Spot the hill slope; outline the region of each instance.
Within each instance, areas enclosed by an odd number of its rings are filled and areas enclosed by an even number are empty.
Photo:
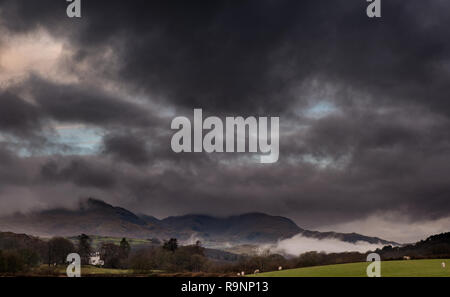
[[[146,215],[137,215],[132,212],[120,207],[115,207],[100,200],[90,198],[81,202],[78,208],[74,210],[64,209],[55,209],[32,213],[27,215],[17,214],[11,216],[0,218],[0,231],[10,231],[18,233],[24,233],[42,236],[71,236],[83,233],[94,235],[141,238],[157,238],[164,239],[175,237],[182,241],[201,239],[205,244],[212,243],[226,243],[231,245],[250,243],[268,243],[275,242],[280,239],[288,238],[300,233],[307,237],[322,238],[336,238],[349,242],[364,241],[372,243],[393,244],[391,242],[376,238],[353,233],[349,234],[330,232],[321,232],[305,230],[299,227],[290,219],[279,216],[273,216],[261,213],[250,213],[222,218],[205,215],[189,215],[168,217],[162,220]]]
[[[176,217],[169,217],[161,221],[161,224],[166,227],[177,231],[178,235],[182,237],[185,234],[195,234],[195,236],[216,241],[243,242],[272,242],[282,238],[288,238],[302,231],[294,222],[286,218],[278,216],[272,216],[260,213],[250,213],[246,214],[221,218],[203,215],[188,215]]]

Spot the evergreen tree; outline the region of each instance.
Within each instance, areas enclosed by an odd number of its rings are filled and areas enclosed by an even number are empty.
[[[130,245],[126,239],[127,238],[122,238],[121,242],[120,243],[120,248],[122,252],[123,258],[128,258],[131,249]]]
[[[91,243],[91,239],[88,235],[84,234],[81,234],[78,238],[79,242],[78,243],[78,252],[80,256],[83,265],[84,264],[89,264],[89,260],[91,252],[92,252]]]
[[[175,251],[178,247],[177,239],[176,238],[172,238],[169,240],[164,242],[163,249],[170,251],[175,252]]]

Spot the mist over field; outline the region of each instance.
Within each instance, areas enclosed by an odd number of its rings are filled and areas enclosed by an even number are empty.
[[[271,245],[262,245],[260,248],[261,251],[268,249],[273,253],[277,253],[292,256],[297,256],[303,253],[313,251],[329,253],[354,252],[359,252],[364,253],[368,251],[373,251],[384,246],[384,244],[372,244],[367,242],[359,241],[353,243],[341,241],[341,240],[332,238],[318,239],[305,237],[301,235],[296,235],[290,238],[282,240],[275,244]]]

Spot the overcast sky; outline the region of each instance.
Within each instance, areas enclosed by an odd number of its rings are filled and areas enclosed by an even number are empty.
[[[161,217],[191,213],[223,215],[257,211],[290,217],[303,228],[363,233],[405,242],[450,229],[450,2],[445,0],[382,0],[382,18],[370,20],[366,15],[367,2],[362,0],[306,1],[82,1],[82,19],[71,19],[66,16],[66,1],[0,0],[0,214],[74,204],[81,198],[92,197],[139,212]],[[233,153],[174,153],[171,149],[171,120],[176,116],[192,116],[194,108],[202,108],[205,116],[280,116],[280,155],[277,163],[261,164],[252,155]]]

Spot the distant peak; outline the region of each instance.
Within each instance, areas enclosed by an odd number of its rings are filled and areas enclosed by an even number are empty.
[[[267,217],[271,216],[269,217],[273,216],[265,213],[259,212],[248,212],[250,213],[245,213],[238,215],[241,217],[247,216],[252,217],[257,217],[257,216],[261,217],[265,216],[263,217]]]
[[[80,209],[83,210],[93,209],[102,208],[113,208],[113,206],[107,203],[102,200],[90,197],[89,198],[81,200],[80,203]]]

